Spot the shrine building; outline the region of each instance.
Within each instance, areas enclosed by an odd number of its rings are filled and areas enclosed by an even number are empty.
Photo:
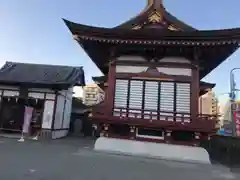
[[[65,23],[71,32],[74,38],[81,46],[105,76],[92,78],[99,83],[105,92],[105,98],[103,103],[93,109],[91,118],[96,129],[103,137],[110,138],[149,142],[159,142],[163,143],[191,145],[197,146],[201,140],[210,138],[212,134],[216,133],[216,124],[218,117],[212,114],[203,114],[199,112],[199,97],[215,86],[215,84],[200,81],[218,66],[238,49],[240,40],[240,29],[208,30],[199,30],[179,20],[168,12],[165,8],[161,0],[148,0],[145,8],[136,16],[116,27],[110,28],[95,27],[72,22],[68,20],[64,19]]]

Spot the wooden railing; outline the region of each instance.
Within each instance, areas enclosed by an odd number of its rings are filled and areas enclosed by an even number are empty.
[[[115,107],[113,111],[113,116],[117,116],[121,118],[135,118],[140,119],[155,120],[172,121],[185,122],[189,122],[191,121],[190,117],[190,113],[179,113],[168,111],[159,111],[147,109],[142,110],[138,109],[132,109],[134,108],[129,109],[123,108]]]
[[[212,115],[208,114],[198,114],[197,118],[203,120],[218,120],[220,116],[217,114],[210,114]]]
[[[190,113],[181,112],[165,111],[159,111],[147,109],[142,110],[140,109],[136,109],[130,108],[132,109],[126,108],[116,107],[113,109],[112,116],[118,117],[121,119],[128,119],[130,118],[152,120],[172,121],[173,121],[181,123],[189,123],[193,120]],[[215,122],[218,118],[217,115],[211,115],[203,114],[199,114],[196,118],[196,120],[201,120],[199,121],[206,120],[215,120]],[[97,108],[94,113],[104,115],[104,108]]]

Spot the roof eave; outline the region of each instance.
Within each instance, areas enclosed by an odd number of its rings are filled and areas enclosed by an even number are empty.
[[[200,89],[211,89],[215,87],[217,85],[214,83],[209,83],[204,81],[200,81]]]
[[[42,88],[59,89],[67,89],[72,86],[73,86],[72,84],[64,83],[57,83],[53,84],[47,83],[29,82],[25,82],[11,81],[0,81],[0,84],[4,85],[19,86],[23,86],[23,85],[29,88],[31,87],[32,88]]]
[[[135,31],[123,29],[122,30],[118,29],[114,29],[95,27],[78,24],[71,22],[67,20],[63,20],[71,32],[73,36],[80,38],[91,40],[100,39],[103,41],[122,40],[122,41],[131,40],[142,40],[170,40],[193,41],[202,41],[206,40],[213,41],[213,40],[218,41],[240,40],[240,28],[229,29],[221,30],[206,30],[202,31],[182,32],[164,30],[160,33],[156,30],[151,29],[151,30],[148,29]]]
[[[64,19],[65,24],[66,24],[74,36],[77,41],[82,45],[86,42],[94,42],[112,44],[133,44],[131,45],[137,44],[146,45],[150,44],[163,45],[169,46],[170,45],[198,46],[213,46],[217,45],[234,46],[234,50],[232,52],[226,53],[226,56],[221,62],[231,55],[239,47],[240,41],[240,28],[220,30],[193,31],[191,32],[173,32],[175,31],[164,32],[157,35],[153,33],[146,34],[144,33],[150,31],[146,31],[138,30],[138,31],[103,28],[88,26],[74,23]],[[214,69],[209,69],[199,78],[202,78],[212,71]],[[100,65],[95,63],[101,71],[102,71],[102,67]],[[90,54],[92,53],[87,52],[91,59],[93,59]],[[107,72],[102,72],[105,74]]]
[[[172,45],[187,46],[195,46],[204,47],[208,44],[209,47],[214,47],[216,44],[216,47],[223,45],[226,47],[230,47],[228,49],[223,56],[221,56],[217,64],[217,65],[212,68],[208,69],[204,68],[203,72],[200,75],[200,79],[204,78],[207,75],[225,60],[235,52],[238,48],[239,47],[238,42],[233,41],[229,41],[227,45],[226,42],[222,42],[222,44],[219,40],[219,42],[210,43],[203,43],[205,42],[199,43],[183,43],[185,42],[177,43],[172,43]],[[95,44],[96,44],[95,40],[85,40],[83,41],[79,41],[79,42],[84,49],[85,51],[88,55],[93,61],[103,74],[107,74],[108,70],[108,68],[104,68],[102,67],[106,65],[101,63],[104,63],[96,60],[102,57],[99,55],[94,55],[95,53],[91,51],[91,48],[84,48],[84,45],[85,41],[88,41],[88,46],[90,41],[91,42]],[[167,47],[167,46],[171,45],[171,42],[166,42],[162,43],[158,43],[160,44],[155,43],[155,45],[162,45]],[[120,41],[118,42],[114,41],[116,42],[110,42],[112,45],[117,44],[122,44],[126,42],[121,43]],[[138,43],[138,45],[143,45],[147,46],[150,44],[144,43]],[[98,41],[99,45],[101,45],[101,42],[104,43],[110,43],[106,41],[103,41]],[[132,42],[128,44],[130,45],[134,45],[134,42]],[[103,58],[106,59],[107,59],[107,57]],[[100,53],[101,55],[103,54],[101,53]]]

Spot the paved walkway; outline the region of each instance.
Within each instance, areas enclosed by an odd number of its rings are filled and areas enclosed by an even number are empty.
[[[175,179],[186,180],[209,180],[214,179],[218,180],[227,179],[240,179],[239,175],[235,173],[231,173],[227,168],[219,166],[174,162],[136,157],[129,156],[111,155],[109,154],[96,152],[92,150],[93,144],[93,140],[83,140],[76,138],[71,138],[59,140],[39,142],[27,141],[23,143],[19,143],[16,139],[0,138],[0,157],[1,161],[0,170],[0,179],[3,180],[124,180],[150,180],[154,179],[171,180]]]

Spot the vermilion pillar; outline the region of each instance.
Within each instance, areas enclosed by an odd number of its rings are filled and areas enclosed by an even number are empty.
[[[108,79],[108,86],[105,96],[105,108],[107,109],[103,110],[108,115],[112,115],[114,103],[115,87],[115,79],[116,69],[116,65],[113,61],[112,64],[111,62],[109,66]]]
[[[198,67],[194,67],[192,70],[192,74],[191,91],[191,119],[192,121],[196,120],[197,115],[198,117],[198,113],[199,107],[198,109],[199,103],[199,71]]]

